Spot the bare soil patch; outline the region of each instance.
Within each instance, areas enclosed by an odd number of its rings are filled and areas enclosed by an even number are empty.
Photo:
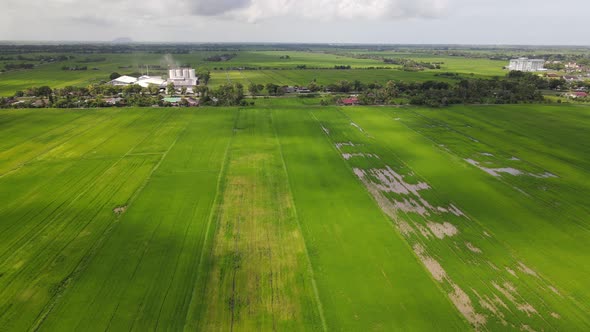
[[[449,222],[439,223],[432,222],[428,222],[427,225],[431,232],[439,239],[443,239],[446,237],[450,237],[454,236],[459,233],[458,232],[457,228]]]
[[[474,308],[471,300],[467,294],[457,285],[453,284],[454,291],[448,295],[451,300],[457,308],[470,323],[477,328],[482,326],[486,324],[486,316],[482,314],[476,312]]]
[[[522,262],[518,262],[518,267],[523,273],[537,277],[539,277],[537,273],[533,270],[527,266],[523,263]]]
[[[127,205],[123,205],[125,206],[120,206],[113,209],[113,211],[115,214],[115,215],[119,216],[125,213],[128,207]]]
[[[442,282],[447,276],[446,271],[442,267],[438,261],[427,255],[427,254],[424,248],[421,244],[414,244],[413,249],[416,254],[429,271],[435,280]]]
[[[473,252],[478,254],[482,253],[482,250],[479,248],[475,246],[471,243],[470,242],[466,242],[465,244],[468,249]]]

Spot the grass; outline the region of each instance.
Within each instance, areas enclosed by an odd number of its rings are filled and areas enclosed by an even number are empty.
[[[406,107],[319,107],[316,99],[278,98],[256,100],[257,106],[247,108],[56,110],[9,110],[0,112],[0,285],[0,326],[7,330],[425,330],[585,330],[589,328],[590,290],[587,285],[588,206],[590,159],[590,107],[579,105],[458,106],[441,109]],[[488,172],[503,168],[521,171],[520,175]]]

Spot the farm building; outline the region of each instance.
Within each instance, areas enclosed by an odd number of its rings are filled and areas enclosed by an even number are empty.
[[[510,70],[527,72],[542,71],[546,70],[544,67],[545,60],[539,59],[517,58],[519,59],[514,59],[510,60],[509,69]]]

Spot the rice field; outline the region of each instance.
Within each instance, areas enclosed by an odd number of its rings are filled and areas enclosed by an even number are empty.
[[[166,75],[168,66],[190,65],[194,68],[211,70],[212,74],[210,85],[214,87],[227,82],[239,82],[246,84],[251,82],[263,84],[270,83],[286,85],[307,85],[314,79],[320,84],[326,85],[342,80],[359,80],[365,83],[378,82],[384,83],[390,80],[420,81],[433,80],[449,80],[442,77],[435,77],[436,73],[452,71],[466,75],[486,77],[504,75],[501,62],[483,59],[445,58],[421,58],[418,54],[407,57],[422,61],[443,62],[442,69],[419,72],[407,72],[399,70],[398,66],[386,65],[381,61],[370,59],[360,59],[315,51],[235,51],[236,56],[229,61],[219,62],[208,62],[205,58],[225,52],[211,52],[204,51],[187,54],[167,55],[137,52],[130,54],[70,54],[76,58],[64,62],[41,64],[31,70],[19,70],[0,73],[0,96],[12,96],[17,91],[46,85],[52,88],[62,88],[66,86],[85,87],[93,83],[108,82],[111,73],[116,72],[122,75],[134,73],[147,73],[147,65],[151,66],[150,75]],[[89,67],[87,71],[63,71],[62,66],[83,66]],[[337,65],[350,65],[353,70],[332,70]],[[21,63],[25,61],[0,61],[0,70],[8,63]],[[309,69],[303,70],[295,69],[300,65],[306,65]],[[82,62],[88,58],[97,60],[103,58],[103,61]],[[387,67],[390,69],[365,69],[370,67]],[[236,70],[245,67],[255,70]],[[280,58],[289,55],[289,60]]]
[[[0,112],[0,324],[0,331],[198,330],[209,331],[294,330],[381,330],[582,331],[590,329],[589,250],[589,209],[585,199],[590,195],[590,107],[573,105],[460,106],[443,109],[400,107],[318,107],[293,98],[262,101],[249,108],[56,110],[11,110]]]

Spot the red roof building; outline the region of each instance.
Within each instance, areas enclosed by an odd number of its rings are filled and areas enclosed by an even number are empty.
[[[346,98],[341,100],[341,102],[342,104],[347,106],[358,105],[359,103],[359,102],[357,97],[349,97],[351,98]]]

